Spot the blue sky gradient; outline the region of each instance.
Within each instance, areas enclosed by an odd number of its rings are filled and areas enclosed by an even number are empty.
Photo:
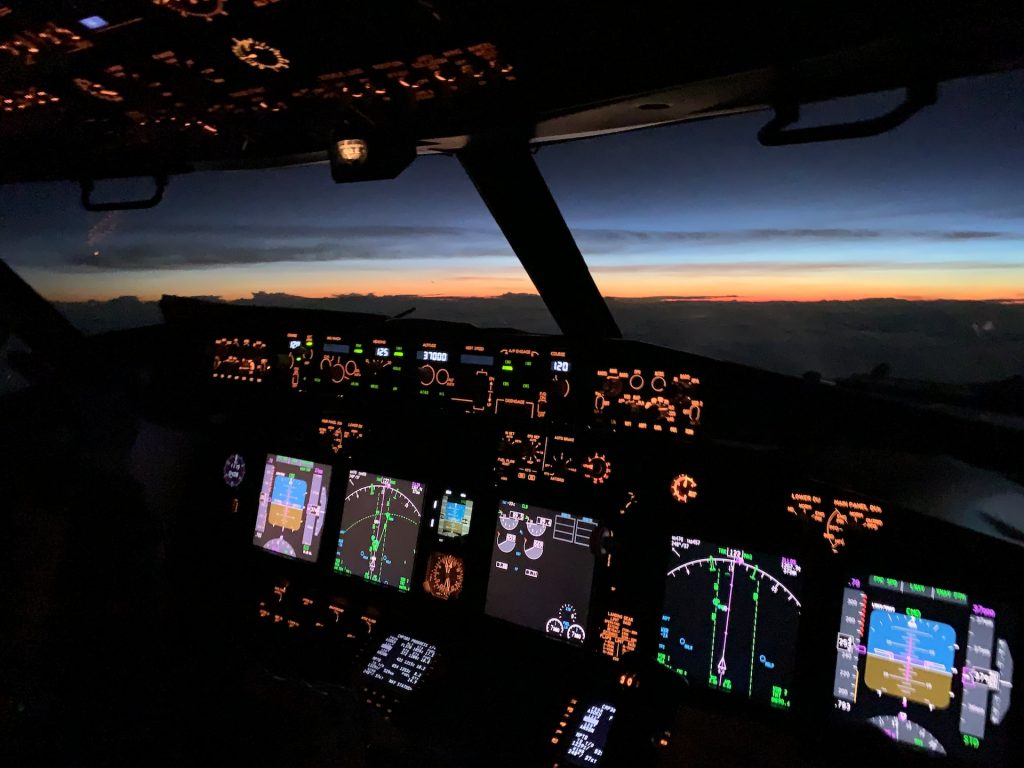
[[[1020,195],[1024,150],[1024,74],[1014,73],[946,84],[938,104],[892,133],[872,139],[801,147],[761,148],[754,137],[765,113],[656,129],[544,148],[536,158],[603,291],[609,296],[727,296],[750,300],[807,300],[879,297],[1024,300],[1024,203]],[[218,174],[197,174],[173,179],[164,203],[156,210],[92,215],[79,209],[77,188],[67,183],[0,187],[0,236],[4,258],[46,297],[65,300],[102,299],[125,295],[153,298],[168,293],[245,297],[259,291],[314,296],[355,293],[479,296],[534,292],[531,284],[456,160],[425,156],[394,181],[342,186],[332,184],[325,166]],[[879,113],[897,103],[900,94],[889,93],[806,108],[806,122],[826,122]],[[145,183],[101,185],[100,195],[145,194]]]

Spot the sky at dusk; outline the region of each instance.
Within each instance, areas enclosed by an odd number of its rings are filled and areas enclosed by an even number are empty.
[[[543,148],[536,158],[604,294],[619,297],[705,297],[755,301],[877,298],[1024,300],[1024,74],[1014,73],[945,84],[938,104],[891,134],[861,141],[788,148],[761,148],[754,137],[768,114],[719,119]],[[153,211],[89,214],[78,208],[78,188],[67,183],[0,187],[0,241],[3,258],[48,299],[72,301],[130,296],[153,300],[163,293],[244,298],[259,291],[315,297],[343,294],[481,296],[534,292],[530,282],[455,159],[424,156],[395,181],[334,186],[325,165],[227,174],[197,174],[172,179],[164,203]],[[807,121],[827,121],[874,114],[897,103],[899,94],[880,95],[805,109]],[[98,197],[121,188],[99,186]]]

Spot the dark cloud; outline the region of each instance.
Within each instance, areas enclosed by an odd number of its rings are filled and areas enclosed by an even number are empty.
[[[94,300],[79,302],[56,303],[57,308],[77,327],[87,333],[99,333],[129,328],[142,327],[162,323],[162,316],[156,302],[145,302],[134,296],[123,296],[105,301]]]
[[[94,250],[82,251],[60,261],[72,269],[105,270],[175,269],[294,262],[366,261],[461,258],[513,258],[513,253],[497,229],[445,226],[417,226],[339,225],[275,223],[253,225],[183,222],[178,227],[139,225],[90,238]],[[1022,234],[1009,231],[967,230],[911,230],[856,228],[762,228],[758,229],[645,231],[625,229],[578,228],[573,231],[585,256],[663,254],[673,246],[681,256],[705,246],[749,244],[756,245],[814,242],[839,244],[868,241],[903,242],[1015,241],[1024,239]],[[715,269],[742,272],[759,264],[782,269],[838,269],[864,267],[889,268],[884,262],[757,262],[722,265],[682,260],[668,267],[659,264],[604,267],[605,271],[645,269]],[[963,268],[985,268],[984,264],[965,259]],[[948,262],[935,262],[935,266],[957,269]],[[892,269],[901,266],[893,259]]]
[[[281,238],[306,238],[339,240],[438,237],[501,237],[497,226],[475,227],[444,225],[361,225],[338,223],[281,221],[241,222],[214,222],[191,219],[166,221],[133,220],[131,226],[125,228],[135,235],[155,234],[163,236],[207,236]],[[702,230],[645,230],[618,228],[573,227],[576,236],[613,242],[674,242],[718,240],[756,241],[809,239],[822,240],[850,240],[884,238],[941,239],[1023,239],[1022,232],[1002,230],[948,230],[869,228],[753,228]],[[94,227],[100,229],[104,219]]]
[[[90,250],[84,250],[60,261],[73,270],[81,269],[110,271],[125,270],[183,269],[293,262],[364,261],[453,258],[490,254],[511,257],[511,251],[497,233],[443,226],[318,226],[270,225],[258,227],[213,226],[201,224],[188,224],[178,228],[123,232]]]
[[[1004,239],[1011,240],[1018,240],[1022,239],[1022,235],[1015,233],[987,231],[951,231],[939,233],[939,239],[952,240]]]
[[[135,246],[109,249],[71,256],[69,263],[72,267],[111,271],[149,269],[203,268],[288,262],[316,262],[368,258],[368,253],[364,248],[352,247],[342,250],[334,243],[314,243],[308,245],[286,246],[225,246],[183,251],[175,248],[165,249],[158,246]]]

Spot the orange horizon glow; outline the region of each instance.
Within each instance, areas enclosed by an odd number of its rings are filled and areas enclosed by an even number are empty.
[[[860,293],[854,291],[832,292],[817,297],[808,293],[743,294],[733,293],[713,295],[676,295],[668,293],[603,294],[607,301],[626,301],[647,300],[674,303],[712,302],[717,303],[770,303],[774,302],[801,303],[884,300],[919,301],[973,301],[1009,304],[1024,304],[1024,294],[1008,295],[1006,291],[994,289],[924,294],[920,292]],[[412,290],[387,292],[351,290],[324,293],[321,286],[320,292],[258,290],[239,292],[188,292],[169,290],[163,293],[137,294],[114,291],[100,295],[58,291],[45,293],[44,297],[49,301],[70,303],[94,301],[102,302],[130,296],[144,302],[158,301],[163,295],[194,296],[214,296],[225,301],[248,300],[259,294],[282,294],[299,299],[320,300],[353,297],[385,299],[389,298],[410,297],[439,300],[495,300],[511,295],[526,295],[539,296],[532,286],[495,293],[418,293]]]
[[[281,294],[312,300],[349,296],[411,296],[435,299],[491,299],[510,294],[537,294],[526,273],[504,266],[490,274],[443,266],[406,265],[400,269],[339,269],[332,264],[305,265],[300,269],[274,264],[208,269],[72,272],[21,270],[22,276],[47,299],[67,302],[102,301],[131,295],[150,302],[165,294],[188,296],[215,296],[228,301],[251,298],[255,294]],[[1024,268],[1013,265],[976,269],[915,268],[910,265],[884,269],[866,267],[816,270],[773,269],[732,271],[728,268],[669,272],[639,270],[633,273],[596,266],[591,270],[599,290],[611,300],[654,299],[668,301],[797,302],[852,301],[886,298],[914,301],[971,301],[1024,302]]]

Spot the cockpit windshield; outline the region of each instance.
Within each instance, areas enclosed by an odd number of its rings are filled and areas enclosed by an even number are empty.
[[[1024,347],[1024,221],[1015,190],[1024,153],[1022,75],[1016,73],[947,84],[941,100],[900,129],[868,140],[773,148],[760,147],[753,137],[764,121],[760,114],[687,124],[549,148],[537,157],[599,286],[626,336],[792,374],[817,371],[830,378],[885,370],[897,378],[963,383],[999,379],[1022,373],[1018,351]],[[807,122],[840,122],[891,108],[901,95],[889,93],[831,103],[806,111]]]
[[[963,384],[1005,380],[1021,373],[1019,351],[1024,345],[1024,221],[1019,203],[1019,169],[1024,163],[1024,75],[1017,72],[948,83],[937,103],[900,129],[864,140],[765,149],[755,139],[763,114],[681,124],[545,147],[536,159],[624,336],[793,375],[812,372],[829,380],[854,376]],[[333,186],[320,166],[175,177],[164,203],[152,212],[81,212],[73,185],[40,184],[0,187],[4,253],[13,268],[87,333],[161,322],[155,302],[162,294],[214,297],[232,303],[330,308],[396,315],[414,309],[416,316],[541,332],[558,331],[532,284],[459,164],[447,156],[423,156],[396,180]],[[835,122],[890,108],[900,94],[882,93],[808,108],[805,121]],[[110,182],[102,190],[114,196],[133,192]]]

